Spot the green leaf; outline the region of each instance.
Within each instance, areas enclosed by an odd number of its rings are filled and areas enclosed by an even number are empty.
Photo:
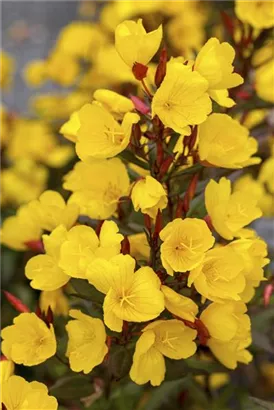
[[[202,374],[221,373],[225,373],[229,370],[223,366],[219,363],[215,362],[208,362],[200,360],[199,358],[192,357],[185,360],[184,361],[187,366],[189,370],[193,370],[193,373],[198,374]]]
[[[176,133],[174,133],[172,134],[167,147],[169,153],[172,155],[174,154],[173,151],[174,148],[177,142],[179,137],[180,137],[180,134]]]
[[[74,376],[70,376],[59,380],[52,386],[51,386],[49,390],[51,395],[55,397],[60,400],[69,400],[78,399],[89,396],[94,392],[94,388],[92,382],[88,378],[81,375],[76,375]]]
[[[145,404],[140,410],[156,410],[160,408],[166,408],[162,406],[166,403],[169,403],[171,397],[177,397],[178,395],[187,385],[189,378],[187,375],[186,377],[176,380],[163,382],[159,387],[153,389],[148,400]]]
[[[126,150],[128,151],[124,151],[119,154],[119,157],[129,163],[132,163],[138,166],[139,166],[144,169],[149,169],[149,167],[148,163],[145,162],[135,156],[133,152]]]
[[[97,290],[93,285],[89,284],[87,280],[75,278],[70,279],[70,283],[75,290],[79,297],[83,299],[102,304],[104,299],[104,295],[98,291]]]
[[[113,349],[112,350],[110,357],[109,363],[109,367],[111,372],[115,378],[120,379],[128,374],[131,366],[132,364],[132,360],[133,352],[131,352],[123,346],[118,346]]]
[[[266,401],[253,397],[249,397],[244,403],[244,407],[242,407],[246,410],[274,410],[274,406],[273,402],[270,402]]]

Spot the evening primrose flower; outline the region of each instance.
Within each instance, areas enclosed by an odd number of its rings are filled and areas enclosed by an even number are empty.
[[[28,86],[33,87],[39,87],[43,85],[47,78],[46,71],[46,61],[44,60],[32,60],[24,67],[23,76],[25,81]]]
[[[178,218],[167,224],[165,228],[160,233],[160,237],[163,242],[161,246],[161,259],[164,267],[169,275],[173,275],[173,272],[185,272],[198,266],[203,260],[205,256],[205,252],[213,246],[215,240],[206,223],[202,220],[194,218],[190,218],[182,219]]]
[[[65,138],[75,143],[77,139],[77,134],[81,124],[80,125],[79,113],[78,111],[74,111],[70,116],[69,120],[65,122],[62,126],[59,131]]]
[[[133,358],[133,364],[130,370],[130,378],[137,384],[141,385],[150,382],[152,386],[159,386],[164,379],[166,369],[164,357],[177,360],[185,359],[191,356],[195,353],[197,347],[193,340],[195,339],[197,334],[196,330],[191,329],[185,326],[181,321],[175,319],[173,320],[161,320],[155,321],[147,326],[142,330],[142,334],[136,344],[135,352]]]
[[[259,175],[259,180],[260,182],[265,184],[267,188],[270,193],[274,194],[274,156],[271,156],[271,157],[265,160],[260,168]]]
[[[240,294],[241,299],[246,303],[250,301],[253,297],[255,293],[255,288],[259,285],[261,281],[266,280],[263,269],[270,261],[267,257],[267,246],[264,240],[258,237],[247,239],[239,239],[232,242],[227,246],[232,248],[235,252],[239,254],[243,261],[243,273],[245,277],[246,283],[244,290]]]
[[[199,156],[202,161],[206,161],[213,165],[220,167],[236,169],[251,165],[260,163],[261,159],[258,157],[253,157],[251,156],[257,152],[258,144],[255,138],[249,136],[249,132],[247,128],[243,126],[236,120],[225,114],[214,113],[207,118],[205,122],[200,125],[198,133],[199,137],[199,141],[198,148]]]
[[[250,24],[253,27],[258,29],[269,28],[274,25],[274,10],[272,1],[267,0],[263,1],[255,0],[251,2],[247,2],[243,0],[236,0],[235,7],[235,11],[237,16],[242,22]]]
[[[48,291],[53,291],[60,288],[68,282],[70,278],[59,266],[60,252],[61,246],[67,238],[67,231],[63,225],[60,225],[52,231],[50,235],[42,235],[45,250],[46,254],[35,256],[28,261],[25,268],[25,274],[27,278],[31,280],[30,284],[33,288]]]
[[[215,229],[223,238],[230,240],[239,234],[240,230],[263,214],[257,205],[257,199],[249,195],[245,192],[238,191],[231,193],[231,181],[224,177],[218,182],[211,180],[207,185],[205,191],[205,202],[206,208]]]
[[[148,260],[150,255],[150,247],[148,243],[147,238],[145,233],[136,233],[138,234],[133,234],[128,236],[128,238],[130,245],[130,255],[134,257],[135,259],[140,260]]]
[[[134,105],[132,101],[128,98],[113,91],[105,89],[99,89],[94,92],[93,97],[99,103],[111,113],[113,114],[116,119],[122,119],[125,114],[130,111],[134,110]]]
[[[69,315],[75,319],[68,322],[66,329],[69,337],[66,355],[69,359],[71,369],[75,372],[80,372],[82,371],[86,374],[92,371],[94,367],[102,363],[108,350],[106,343],[106,334],[104,324],[100,319],[91,317],[83,313],[79,310],[70,310]]]
[[[108,259],[120,253],[121,246],[121,242],[123,239],[123,235],[119,234],[119,227],[112,221],[105,221],[101,228],[99,238],[91,227],[81,225],[73,227],[68,233],[66,239],[61,246],[60,253],[59,267],[69,276],[79,278],[86,278],[86,270],[88,265],[93,259],[98,258]]]
[[[109,158],[114,156],[126,149],[130,141],[132,125],[139,121],[139,115],[130,112],[126,113],[121,124],[118,123],[110,112],[102,106],[95,103],[84,105],[79,112],[80,127],[77,133],[76,148],[76,153],[81,160],[88,162],[95,158]]]
[[[149,33],[147,33],[142,24],[142,19],[138,19],[138,21],[127,20],[121,23],[116,27],[115,34],[115,46],[117,51],[125,63],[132,68],[135,63],[147,65],[152,58],[156,53],[160,45],[162,38],[162,24],[155,30]]]
[[[189,321],[194,322],[196,316],[198,312],[198,307],[195,302],[191,299],[180,294],[176,292],[167,286],[161,285],[161,290],[164,295],[165,301],[165,305],[166,309],[174,315],[178,317]]]
[[[1,331],[2,343],[2,352],[8,359],[18,364],[22,364],[26,366],[33,366],[41,363],[54,355],[56,351],[56,342],[54,330],[52,323],[49,328],[35,313],[22,313],[13,320],[14,324],[5,328]]]
[[[149,215],[152,218],[156,218],[157,212],[167,207],[167,195],[161,183],[157,181],[157,180],[150,176],[146,176],[135,183],[132,189],[131,196],[132,202],[135,210],[137,213],[140,209],[142,213]]]
[[[208,82],[208,92],[212,99],[217,101],[221,106],[230,107],[235,104],[234,101],[228,98],[227,89],[236,87],[243,83],[243,78],[238,74],[233,72],[234,68],[233,65],[233,61],[235,57],[235,52],[232,46],[226,42],[221,43],[218,39],[213,37],[209,39],[199,52],[195,61],[194,70],[200,73]]]
[[[42,233],[41,226],[37,222],[36,216],[31,208],[31,204],[22,205],[17,211],[16,215],[6,218],[3,222],[1,230],[1,243],[15,250],[20,251],[24,251],[28,249],[27,243],[32,241],[36,241],[40,240]]]
[[[2,402],[7,410],[16,410],[20,409],[29,410],[37,409],[46,410],[57,410],[58,406],[58,403],[55,397],[48,395],[48,388],[42,383],[36,381],[28,382],[20,376],[12,375],[8,380],[3,383],[2,388]]]
[[[118,158],[114,158],[109,160],[93,160],[92,164],[87,164],[80,161],[75,165],[73,170],[64,177],[64,188],[73,192],[68,202],[77,204],[80,208],[80,213],[95,219],[106,219],[115,213],[118,203],[120,197],[127,195],[130,187],[130,183],[126,168],[122,161]]]
[[[51,231],[60,225],[64,225],[68,229],[72,227],[75,223],[79,215],[79,208],[76,204],[66,203],[62,196],[57,191],[47,190],[41,195],[38,200],[35,200],[30,203],[30,207],[34,210],[38,222],[41,227],[47,231]]]
[[[49,307],[55,315],[60,315],[67,316],[68,314],[69,308],[69,304],[68,299],[65,295],[62,289],[63,288],[61,288],[51,291],[42,291],[40,295],[39,302],[40,310],[46,314],[47,314]]]
[[[251,353],[246,349],[251,343],[251,327],[250,320],[246,312],[246,306],[241,302],[230,302],[225,304],[214,303],[208,306],[201,315],[201,320],[207,327],[211,336],[207,341],[207,345],[218,360],[225,366],[230,369],[235,369],[237,366],[237,362],[248,364],[252,359]]]
[[[273,58],[269,62],[263,65],[256,70],[255,71],[254,81],[255,85],[255,89],[258,96],[263,100],[267,101],[271,103],[274,103],[274,93],[273,89],[274,75],[274,62]]]
[[[101,259],[95,259],[89,266],[87,270],[87,279],[98,290],[106,295],[103,306],[104,312],[104,322],[110,329],[119,332],[122,330],[123,320],[131,322],[144,322],[156,318],[164,309],[164,297],[160,290],[160,281],[154,271],[149,267],[142,267],[134,273],[135,265],[135,261],[131,256],[119,254],[108,261]]]
[[[205,298],[215,301],[219,301],[223,299],[241,300],[239,294],[245,289],[245,278],[243,272],[243,261],[240,255],[234,251],[231,247],[225,246],[208,250],[202,264],[191,270],[188,279],[188,286],[194,285],[197,291]]]
[[[167,70],[166,75],[161,85],[156,92],[152,101],[152,116],[158,115],[164,125],[171,128],[178,133],[185,133],[185,126],[200,124],[207,119],[207,115],[212,111],[212,106],[211,101],[207,93],[208,85],[208,81],[201,76],[198,72],[192,71],[190,67],[178,62],[167,63]]]
[[[14,366],[15,368],[13,361],[9,360],[3,356],[2,355],[0,362],[0,376],[1,386],[3,386],[3,382],[5,382],[10,377],[14,374]]]

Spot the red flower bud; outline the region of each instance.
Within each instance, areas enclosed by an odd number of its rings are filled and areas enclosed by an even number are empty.
[[[139,97],[131,95],[130,98],[133,103],[136,110],[140,112],[140,113],[145,115],[149,113],[150,111],[150,107],[145,104]],[[137,125],[136,123],[135,125]]]
[[[211,217],[208,215],[206,215],[203,219],[207,224],[208,228],[212,231],[214,230],[213,223],[212,225]]]
[[[129,240],[127,236],[124,236],[124,238],[121,243],[121,252],[123,255],[130,254],[130,244]]]
[[[206,345],[208,340],[210,337],[210,336],[209,332],[207,328],[204,324],[200,319],[196,319],[195,321],[195,325],[198,333],[198,338],[201,344],[202,345]]]
[[[157,151],[156,162],[158,166],[159,167],[160,167],[163,161],[164,157],[164,152],[163,145],[162,141],[158,141],[157,144]]]
[[[136,62],[135,62],[132,68],[132,71],[136,79],[140,81],[144,79],[146,77],[148,69],[148,67],[140,63]]]
[[[199,175],[198,173],[193,175],[190,182],[186,192],[183,199],[183,210],[186,214],[188,212],[191,200],[192,200],[195,194],[196,189]]]
[[[43,253],[45,252],[43,242],[40,240],[32,240],[34,241],[29,241],[25,242],[25,245],[31,250],[38,253]]]
[[[154,232],[154,239],[157,239],[161,230],[162,230],[163,221],[162,220],[162,214],[160,210],[159,209],[156,217]]]
[[[172,155],[170,156],[164,160],[162,164],[161,165],[159,173],[159,178],[162,178],[167,172],[174,159],[174,156]]]
[[[265,307],[266,307],[270,304],[270,300],[272,295],[274,291],[274,284],[272,283],[267,285],[266,285],[264,289],[263,295],[264,303]]]
[[[180,197],[178,200],[176,209],[175,214],[175,218],[181,218],[184,210],[184,202]]]
[[[234,23],[233,19],[226,13],[227,12],[221,11],[221,17],[224,25],[227,31],[230,35],[232,38],[234,34]]]
[[[155,84],[158,89],[164,79],[166,74],[167,56],[167,51],[164,47],[161,52],[159,64],[158,64],[155,75]]]
[[[18,312],[23,313],[29,313],[30,311],[30,309],[19,299],[18,298],[7,291],[3,291],[8,301]]]

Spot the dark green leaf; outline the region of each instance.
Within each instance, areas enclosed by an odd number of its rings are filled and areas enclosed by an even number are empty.
[[[75,375],[58,380],[54,385],[50,387],[49,392],[55,397],[60,400],[69,400],[78,399],[89,396],[94,392],[94,388],[92,382],[87,378],[81,375]]]
[[[113,348],[110,356],[109,365],[109,367],[111,372],[115,378],[119,379],[125,376],[129,373],[130,368],[132,364],[132,354],[129,350],[122,346],[117,346],[113,351]]]
[[[220,373],[227,372],[227,369],[219,363],[215,362],[206,362],[194,357],[190,357],[192,358],[187,359],[184,361],[187,366],[189,370],[193,370],[195,374],[203,374],[208,373],[206,374],[216,373]]]
[[[145,162],[136,157],[133,152],[126,150],[128,151],[124,151],[119,154],[119,157],[129,163],[132,163],[138,166],[139,166],[144,169],[149,169],[149,167],[148,163]]]
[[[90,284],[89,284],[87,280],[81,279],[71,278],[70,283],[75,290],[76,291],[75,293],[79,295],[80,298],[95,302],[102,304],[104,299],[104,295],[98,291],[95,287]]]
[[[173,154],[173,150],[177,142],[179,137],[180,137],[180,134],[176,133],[174,133],[172,134],[167,147],[168,151],[171,155]]]
[[[244,403],[244,409],[247,410],[274,410],[274,406],[273,402],[270,402],[266,401],[253,397],[249,397]]]

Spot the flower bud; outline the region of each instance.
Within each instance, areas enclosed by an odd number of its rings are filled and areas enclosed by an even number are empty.
[[[164,47],[161,52],[159,64],[158,64],[155,75],[155,84],[157,88],[159,88],[162,82],[165,77],[166,73],[167,57],[167,51]]]
[[[19,299],[18,298],[7,291],[3,291],[8,301],[18,312],[23,313],[30,312],[30,309]]]
[[[138,62],[134,63],[133,68],[132,66],[132,71],[136,79],[140,81],[144,79],[146,77],[148,69],[148,67],[140,63],[136,63]]]

